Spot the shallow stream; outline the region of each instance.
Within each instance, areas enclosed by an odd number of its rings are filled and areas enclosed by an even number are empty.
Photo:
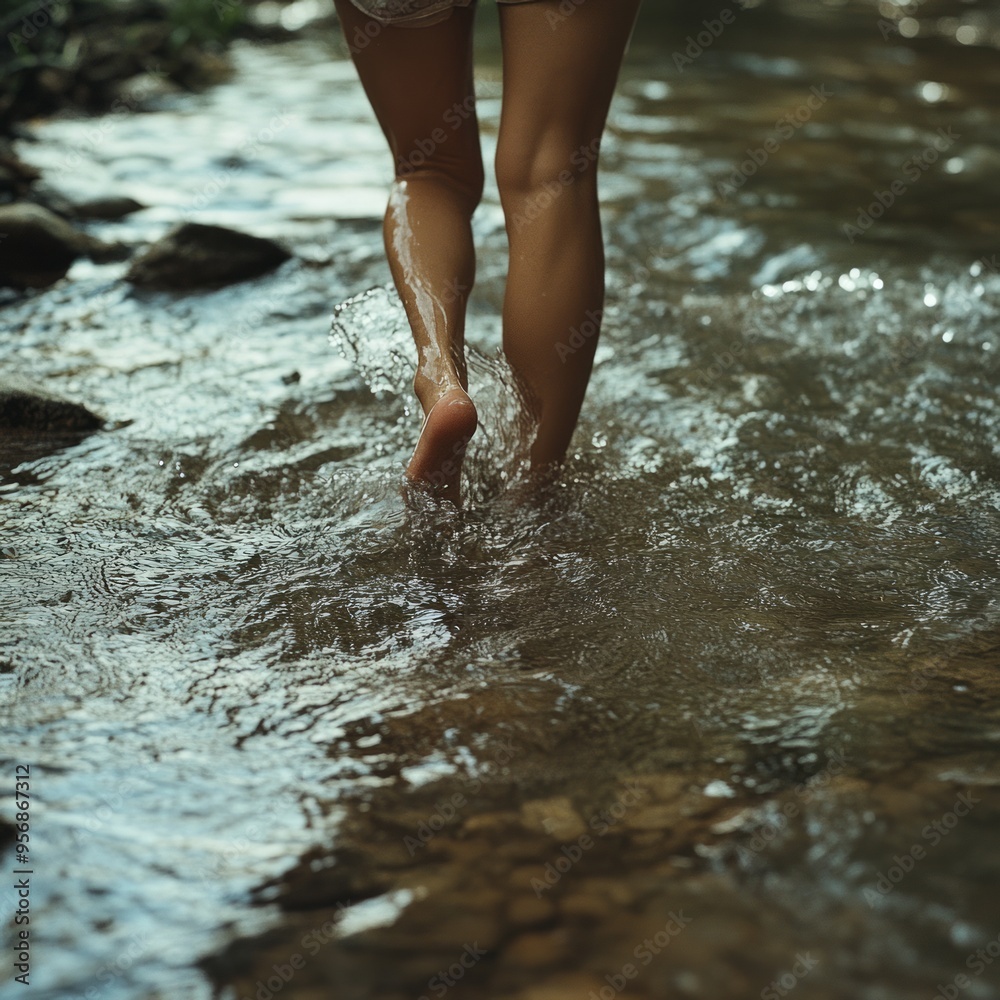
[[[966,975],[953,997],[1000,998],[1000,961],[974,955],[1000,939],[1000,434],[998,19],[987,5],[925,3],[911,16],[890,5],[799,3],[747,12],[688,64],[675,59],[700,28],[647,9],[612,112],[603,181],[609,249],[608,323],[575,450],[561,483],[531,504],[519,493],[516,406],[497,352],[505,260],[502,214],[492,185],[475,220],[481,263],[469,334],[484,428],[471,452],[469,500],[463,513],[406,510],[398,479],[420,423],[410,401],[407,338],[387,284],[379,227],[390,163],[342,44],[315,39],[235,51],[236,76],[207,94],[164,98],[144,113],[40,123],[20,152],[65,191],[128,193],[153,208],[93,232],[140,244],[185,217],[285,239],[298,256],[268,278],[194,296],[136,293],[120,280],[124,265],[79,263],[57,287],[5,306],[0,363],[98,409],[110,427],[69,448],[7,462],[1,488],[0,755],[32,766],[34,998],[328,997],[391,1000],[443,995],[439,976],[475,946],[454,996],[563,1000],[624,987],[628,997],[928,999]],[[487,160],[494,147],[501,89],[492,5],[484,4],[479,97]],[[905,190],[858,236],[859,214],[897,179]],[[340,351],[327,338],[334,306],[339,309]]]

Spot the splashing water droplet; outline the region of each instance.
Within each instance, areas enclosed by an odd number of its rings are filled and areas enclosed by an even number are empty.
[[[404,312],[398,298],[385,287],[376,287],[351,298],[335,307],[329,339],[336,350],[356,368],[373,393],[403,394],[412,380],[414,367],[411,357],[413,350]]]
[[[379,286],[346,300],[335,308],[329,337],[331,344],[359,373],[373,393],[402,397],[401,430],[410,422],[407,418],[419,408],[413,406],[410,395],[415,367],[415,351],[405,313],[394,288]],[[492,481],[495,489],[498,479],[515,479],[523,466],[536,427],[518,380],[501,352],[489,357],[470,345],[466,350],[471,394],[479,411],[480,425],[467,454],[467,467],[487,490],[486,479]]]

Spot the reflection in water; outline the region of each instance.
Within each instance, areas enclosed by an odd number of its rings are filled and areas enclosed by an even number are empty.
[[[648,16],[616,103],[603,183],[610,227],[608,323],[575,453],[563,479],[527,505],[516,490],[527,430],[496,347],[503,271],[502,220],[494,190],[475,219],[483,257],[470,326],[472,380],[484,425],[469,456],[469,501],[463,513],[404,509],[397,484],[419,423],[408,393],[412,362],[400,311],[388,293],[379,232],[388,162],[351,68],[311,43],[239,54],[241,72],[232,85],[115,122],[85,183],[114,185],[157,207],[100,230],[107,238],[145,239],[186,209],[214,171],[226,178],[198,216],[291,239],[300,258],[269,279],[187,299],[132,295],[117,282],[120,265],[79,265],[69,282],[6,311],[15,330],[4,363],[42,375],[123,425],[15,468],[1,494],[9,628],[2,634],[5,752],[38,767],[38,995],[209,996],[199,957],[215,980],[250,996],[262,969],[317,946],[293,991],[315,984],[342,997],[415,996],[475,938],[489,952],[464,981],[472,996],[588,996],[679,909],[695,918],[629,988],[638,996],[757,996],[808,951],[819,961],[796,986],[798,997],[929,997],[996,935],[998,519],[995,123],[981,110],[997,69],[980,48],[996,29],[982,10],[926,16],[921,9],[851,5],[758,32],[743,18],[679,74],[669,54],[689,30]],[[62,163],[89,125],[47,122],[30,159]],[[230,151],[280,111],[288,124],[240,170],[225,166]],[[854,243],[844,231],[897,178],[907,187]],[[494,141],[500,83],[488,61],[480,85],[487,155]],[[540,896],[529,887],[588,833],[594,843]],[[950,127],[960,138],[916,178],[901,169]],[[774,129],[822,84],[832,95],[786,138]],[[983,966],[965,994],[995,996],[998,966]],[[960,794],[978,801],[951,827]],[[881,37],[880,17],[913,45]],[[927,855],[896,881],[915,845]]]

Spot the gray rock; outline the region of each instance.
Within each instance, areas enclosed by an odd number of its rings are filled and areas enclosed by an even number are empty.
[[[126,276],[127,280],[138,286],[154,289],[177,290],[218,287],[254,278],[273,270],[289,259],[292,254],[275,242],[221,227],[196,223],[184,223],[169,232],[133,262]]]
[[[72,263],[82,255],[97,260],[119,259],[124,249],[118,244],[107,244],[76,229],[66,221],[44,207],[26,202],[0,206],[0,285],[17,288],[45,287],[64,277]]]
[[[40,172],[35,168],[23,162],[16,154],[10,142],[4,138],[0,138],[0,197],[3,201],[14,200],[23,196],[27,193],[31,186],[40,176]]]
[[[109,195],[95,198],[75,203],[72,207],[77,218],[87,220],[103,220],[114,221],[147,207],[130,197]]]
[[[91,432],[102,427],[103,421],[84,406],[68,401],[29,381],[15,376],[0,377],[0,438],[31,433],[77,434]]]

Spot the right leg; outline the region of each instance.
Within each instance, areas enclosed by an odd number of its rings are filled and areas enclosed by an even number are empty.
[[[414,389],[424,411],[425,422],[406,477],[430,487],[446,499],[458,501],[463,453],[477,425],[477,412],[468,396],[464,344],[466,302],[476,276],[471,218],[482,194],[483,172],[472,73],[473,7],[459,8],[444,22],[423,27],[379,26],[347,0],[336,0],[337,11],[362,83],[389,144],[395,163],[395,180],[384,222],[385,245],[391,271],[414,337],[418,358]]]
[[[562,460],[569,445],[589,382],[604,303],[604,252],[597,192],[597,161],[600,142],[624,52],[641,0],[583,0],[568,14],[560,13],[560,0],[537,0],[528,3],[500,5],[504,71],[502,112],[496,166],[511,252],[503,319],[504,351],[533,403],[540,427],[531,452],[532,468],[540,469]]]

